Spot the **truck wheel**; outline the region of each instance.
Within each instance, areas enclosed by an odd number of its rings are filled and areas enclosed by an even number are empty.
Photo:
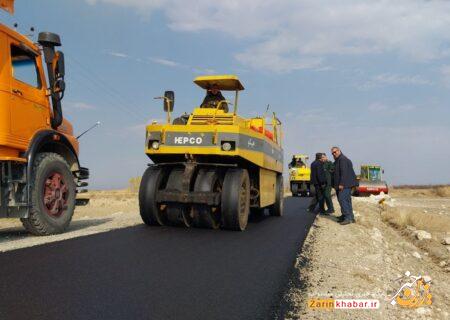
[[[284,199],[283,176],[280,174],[277,175],[276,184],[276,196],[275,203],[269,207],[269,212],[271,216],[283,216],[284,200]]]
[[[150,225],[166,225],[165,212],[161,207],[156,201],[156,195],[157,191],[161,189],[161,186],[166,175],[164,169],[155,167],[150,167],[146,169],[146,170],[142,178],[139,190],[139,202],[140,214],[142,219],[145,224]]]
[[[250,201],[250,182],[247,170],[243,169],[229,169],[226,173],[223,184],[222,195],[222,223],[224,228],[227,229],[240,231],[244,231],[247,225],[248,221]]]
[[[74,212],[76,195],[76,187],[73,174],[70,170],[68,163],[59,154],[46,152],[38,154],[33,164],[32,173],[29,183],[30,183],[31,207],[29,211],[29,217],[21,219],[26,230],[35,235],[46,235],[62,233],[66,230],[70,223]]]
[[[220,227],[221,219],[221,210],[220,205],[216,207],[212,206],[204,205],[198,205],[194,207],[194,224],[198,227],[217,229]],[[222,182],[217,170],[200,169],[198,173],[195,181],[194,190],[197,192],[221,192],[222,188]]]

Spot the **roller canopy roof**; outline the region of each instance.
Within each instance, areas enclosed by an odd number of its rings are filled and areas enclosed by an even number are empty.
[[[194,83],[195,83],[202,88],[207,90],[216,85],[219,90],[228,91],[244,90],[244,88],[237,76],[233,75],[212,75],[210,76],[200,76],[194,79]]]

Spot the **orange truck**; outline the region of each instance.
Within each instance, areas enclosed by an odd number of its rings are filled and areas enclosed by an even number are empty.
[[[63,52],[54,49],[61,45],[60,37],[56,34],[48,32],[39,32],[37,45],[28,38],[0,23],[0,218],[20,218],[25,228],[33,234],[42,235],[61,233],[69,226],[77,200],[78,189],[87,186],[89,170],[81,166],[78,159],[79,145],[71,124],[63,118],[61,103],[65,89],[64,77],[65,73]],[[0,8],[13,13],[13,1],[0,0]],[[87,200],[80,200],[78,204],[87,204]]]

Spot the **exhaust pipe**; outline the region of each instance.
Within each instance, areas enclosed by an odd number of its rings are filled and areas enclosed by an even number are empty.
[[[61,100],[64,94],[65,85],[64,82],[64,57],[61,51],[56,52],[54,47],[61,46],[61,41],[58,34],[47,32],[41,32],[38,36],[38,42],[43,48],[45,62],[47,66],[49,85],[50,85],[53,114],[51,121],[52,128],[56,130],[63,122],[63,117],[61,104]]]

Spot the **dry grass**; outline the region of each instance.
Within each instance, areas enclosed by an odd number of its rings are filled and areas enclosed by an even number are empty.
[[[450,185],[418,185],[416,186],[396,186],[391,188],[390,194],[395,197],[431,197],[446,198],[450,198]]]
[[[450,186],[438,186],[440,187],[436,187],[432,188],[432,192],[438,196],[439,197],[450,197]]]
[[[399,229],[403,229],[407,226],[412,226],[420,230],[425,230],[429,232],[445,232],[449,231],[450,221],[450,217],[445,215],[439,215],[435,214],[425,213],[421,210],[417,208],[399,207],[387,207],[385,211],[382,212],[382,217],[383,221],[387,222],[395,227]]]
[[[128,191],[133,192],[138,192],[139,190],[140,183],[141,181],[141,177],[134,177],[129,179]]]

